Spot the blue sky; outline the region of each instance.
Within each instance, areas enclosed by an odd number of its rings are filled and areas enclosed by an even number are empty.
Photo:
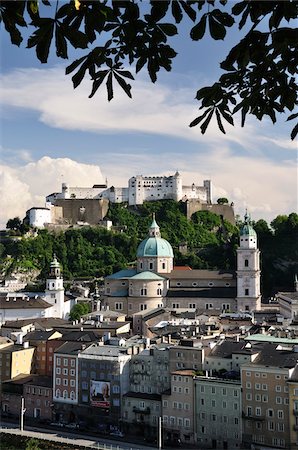
[[[214,187],[214,203],[219,196],[225,196],[235,203],[235,214],[242,214],[247,207],[253,219],[263,218],[270,221],[279,214],[287,214],[297,210],[297,176],[296,167],[297,147],[289,138],[291,126],[283,117],[275,127],[267,120],[260,122],[250,118],[245,128],[229,127],[226,137],[219,132],[214,123],[203,137],[198,126],[192,129],[187,126],[198,114],[198,104],[194,99],[196,90],[215,81],[220,74],[219,63],[240,35],[237,30],[230,32],[225,42],[212,42],[208,37],[199,43],[191,42],[185,25],[182,34],[172,40],[178,54],[171,73],[160,72],[157,83],[153,85],[144,71],[133,83],[133,100],[118,90],[114,100],[108,104],[104,89],[92,99],[88,99],[91,85],[85,81],[74,91],[72,87],[71,78],[64,75],[64,71],[69,62],[58,59],[53,55],[47,65],[40,64],[32,49],[25,49],[25,43],[19,48],[11,45],[5,32],[1,28],[1,151],[0,188],[2,203],[0,224],[5,224],[7,219],[17,215],[24,217],[26,210],[33,206],[43,206],[46,194],[61,190],[61,182],[65,181],[74,186],[89,186],[107,179],[109,185],[126,186],[129,178],[137,174],[150,175],[169,175],[178,169],[182,175],[184,184],[202,184],[204,179],[211,179]]]

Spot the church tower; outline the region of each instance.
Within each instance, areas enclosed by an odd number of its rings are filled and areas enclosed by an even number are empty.
[[[53,260],[50,265],[50,269],[48,277],[46,281],[45,300],[54,307],[52,309],[53,311],[53,317],[64,318],[64,295],[63,278],[61,274],[61,268],[55,254],[54,255]]]
[[[260,252],[257,246],[257,236],[255,231],[251,225],[249,216],[246,211],[244,219],[244,223],[240,231],[240,244],[237,250],[237,308],[238,312],[250,312],[254,310],[261,310],[260,277]]]

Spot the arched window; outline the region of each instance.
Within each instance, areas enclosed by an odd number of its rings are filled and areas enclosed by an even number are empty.
[[[60,396],[60,389],[56,389],[56,398],[59,398]]]
[[[76,392],[72,391],[70,393],[70,399],[73,400],[75,399],[75,393]]]
[[[141,296],[146,296],[147,294],[147,288],[142,288],[140,292]]]
[[[68,394],[67,390],[64,390],[63,393],[63,398],[66,399],[68,398]]]
[[[162,293],[162,291],[159,287],[157,290],[157,295],[161,295]]]
[[[247,267],[249,266],[249,262],[248,259],[245,259],[244,262],[244,266]]]

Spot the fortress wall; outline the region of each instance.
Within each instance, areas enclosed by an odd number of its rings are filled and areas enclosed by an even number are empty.
[[[188,219],[190,219],[192,215],[193,214],[198,211],[209,211],[213,213],[218,215],[222,215],[224,219],[235,225],[235,219],[234,210],[232,206],[230,205],[226,205],[212,204],[214,205],[207,204],[203,204],[198,200],[193,199],[186,202],[186,214]]]
[[[109,203],[108,199],[57,199],[55,202],[55,206],[60,206],[63,210],[63,219],[71,224],[75,224],[78,222],[87,222],[92,225],[98,224],[106,215],[108,211]]]

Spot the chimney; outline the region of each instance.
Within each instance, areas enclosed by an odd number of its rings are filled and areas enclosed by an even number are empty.
[[[29,348],[29,342],[27,341],[26,340],[23,344],[23,348],[25,349]]]

